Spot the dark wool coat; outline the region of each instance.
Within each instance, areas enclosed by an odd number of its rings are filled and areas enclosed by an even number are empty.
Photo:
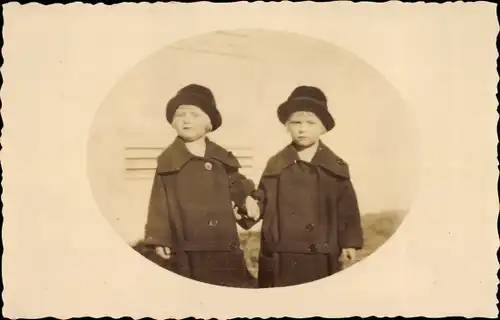
[[[327,147],[321,141],[317,151],[310,163],[300,161],[296,150],[293,145],[289,145],[271,158],[268,162],[259,185],[263,207],[261,219],[263,219],[261,250],[259,260],[259,287],[273,287],[295,285],[312,281],[331,275],[341,269],[339,258],[343,248],[363,248],[363,234],[361,226],[357,198],[351,182],[347,164]]]
[[[244,208],[244,199],[254,191],[254,183],[238,172],[240,165],[238,161],[231,153],[207,139],[206,153],[204,157],[198,157],[190,153],[181,139],[177,138],[158,158],[157,168],[152,187],[145,233],[145,244],[151,247],[160,246],[170,247],[173,253],[172,258],[161,263],[166,268],[178,274],[200,281],[212,284],[238,287],[245,286],[251,276],[246,268],[241,248],[231,201]],[[243,228],[247,228],[248,215],[238,222]]]

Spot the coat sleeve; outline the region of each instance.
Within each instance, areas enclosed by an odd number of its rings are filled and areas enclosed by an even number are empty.
[[[337,207],[339,228],[338,232],[339,236],[339,243],[341,248],[350,248],[361,249],[363,246],[363,232],[362,228],[358,202],[357,197],[352,183],[349,179],[342,182],[342,190],[339,198]]]
[[[229,179],[231,195],[231,200],[235,202],[237,206],[244,207],[246,197],[253,195],[252,194],[255,189],[255,185],[253,181],[247,178],[237,170],[231,170],[229,174]]]
[[[244,229],[247,230],[253,227],[256,223],[256,221],[248,216],[247,211],[245,204],[246,198],[249,196],[253,198],[258,201],[259,199],[259,191],[255,187],[254,182],[246,177],[242,174],[236,169],[229,171],[229,177],[231,196],[231,201],[235,202],[236,209],[243,219],[238,220],[238,224]]]
[[[172,237],[170,225],[169,212],[167,197],[161,177],[156,172],[151,190],[149,202],[147,220],[145,228],[145,245],[152,246],[161,246],[172,247]]]
[[[260,215],[257,220],[255,220],[249,217],[245,217],[241,220],[240,226],[246,230],[248,230],[262,220],[264,214],[265,206],[266,208],[265,195],[265,186],[264,182],[261,181],[259,184],[257,189],[253,190],[250,196],[256,200],[257,200],[260,212]],[[246,212],[243,213],[246,214]]]

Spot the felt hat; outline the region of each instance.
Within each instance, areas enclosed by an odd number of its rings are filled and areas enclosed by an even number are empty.
[[[222,118],[220,113],[217,108],[214,96],[210,89],[198,84],[189,84],[178,91],[176,95],[168,101],[166,108],[166,117],[169,123],[172,123],[175,112],[178,107],[182,105],[193,105],[198,107],[209,116],[212,126],[212,131],[214,131],[220,127],[222,123]]]
[[[329,131],[334,128],[335,122],[332,116],[328,110],[327,99],[324,93],[317,87],[301,85],[294,89],[286,101],[279,106],[277,110],[278,117],[281,123],[285,124],[286,122],[293,113],[299,111],[308,111],[314,113],[321,120],[327,131]]]

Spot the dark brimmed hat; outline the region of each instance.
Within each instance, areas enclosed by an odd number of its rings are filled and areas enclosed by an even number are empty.
[[[167,103],[166,110],[166,117],[169,123],[172,123],[175,112],[178,107],[182,105],[193,105],[198,107],[208,115],[211,121],[212,127],[212,131],[214,131],[220,127],[222,123],[222,118],[220,113],[217,108],[214,96],[210,89],[198,84],[189,84],[178,91],[176,95]]]
[[[332,116],[328,110],[327,99],[324,93],[317,87],[301,85],[295,88],[286,101],[279,106],[277,110],[278,117],[281,123],[285,124],[286,122],[293,113],[299,111],[307,111],[312,112],[317,115],[320,120],[321,120],[327,131],[329,131],[334,128],[335,122]]]

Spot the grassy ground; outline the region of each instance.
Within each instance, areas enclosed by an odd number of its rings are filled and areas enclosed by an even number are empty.
[[[362,216],[362,224],[364,235],[365,246],[362,250],[358,251],[356,260],[344,265],[344,269],[362,260],[371,254],[391,237],[402,221],[402,213],[394,211],[388,212],[374,213],[367,214]],[[258,270],[258,256],[260,248],[260,234],[257,232],[249,232],[241,234],[241,240],[245,248],[245,256],[247,265],[252,275],[256,277]]]
[[[344,265],[344,269],[362,260],[371,254],[391,237],[397,229],[402,221],[403,213],[394,211],[388,211],[384,212],[367,214],[362,216],[362,224],[365,244],[363,249],[358,252],[356,260]],[[258,270],[258,256],[260,248],[260,232],[245,232],[240,235],[241,241],[245,249],[245,257],[248,268],[251,274],[256,278]],[[135,250],[152,260],[158,262],[155,256],[147,253],[141,243],[139,243],[133,246]]]

